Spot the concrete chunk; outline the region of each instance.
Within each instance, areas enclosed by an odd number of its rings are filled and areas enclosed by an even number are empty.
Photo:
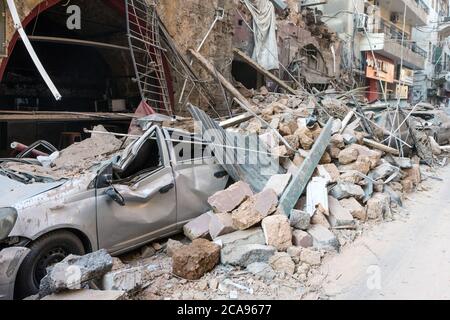
[[[216,193],[208,199],[208,203],[213,207],[215,211],[223,213],[232,211],[240,205],[244,201],[250,197],[254,195],[249,185],[241,181],[240,181],[230,186],[230,187],[225,190],[220,191]]]
[[[408,177],[404,179],[401,182],[403,189],[404,192],[407,193],[412,193],[414,190],[414,183],[412,178]]]
[[[179,241],[173,240],[174,239],[169,239],[166,245],[166,253],[169,257],[173,257],[172,256],[175,251],[176,250],[184,246],[184,244]]]
[[[205,213],[196,218],[192,220],[183,227],[184,234],[191,240],[194,240],[200,238],[205,238],[208,236],[209,232],[209,224],[210,220],[213,215],[212,211]]]
[[[347,182],[339,182],[331,191],[331,195],[337,199],[340,200],[347,198],[353,197],[358,199],[362,199],[365,195],[365,194],[362,188],[358,185]]]
[[[294,230],[292,234],[293,235],[292,240],[294,246],[305,248],[312,247],[313,245],[313,238],[307,232],[300,230]]]
[[[367,175],[369,172],[371,168],[371,162],[369,157],[365,156],[359,156],[356,162],[346,165],[340,165],[339,168],[340,171],[344,172],[352,170],[355,170],[365,175]]]
[[[335,119],[333,122],[332,131],[332,135],[339,133],[342,127],[342,120],[338,119]]]
[[[270,266],[272,267],[274,271],[278,272],[282,272],[290,275],[294,274],[295,270],[295,264],[290,255],[284,252],[278,252],[276,253],[270,257],[269,262]]]
[[[411,158],[401,157],[393,157],[395,164],[402,169],[411,169],[413,164]]]
[[[292,244],[292,233],[289,221],[286,215],[273,215],[275,216],[270,216],[263,219],[262,224],[263,231],[265,236],[266,244],[274,247],[279,251],[286,251]]]
[[[145,267],[134,267],[134,268],[118,270],[116,271],[110,272],[103,276],[102,280],[101,285],[102,290],[117,290],[121,291],[130,292],[137,290],[142,285],[143,281],[143,274],[145,270]]]
[[[268,262],[270,258],[277,250],[273,247],[264,245],[256,244],[248,244],[235,247],[232,251],[228,250],[224,252],[222,249],[221,260],[222,264],[228,264],[237,266],[246,267],[251,264],[257,262]]]
[[[421,177],[420,166],[419,164],[413,164],[411,169],[407,169],[403,170],[406,172],[408,179],[409,177],[414,184],[416,186],[417,186],[421,183],[422,179]]]
[[[311,265],[320,265],[321,261],[321,254],[320,252],[309,249],[303,249],[300,256],[300,261]]]
[[[294,229],[306,230],[310,227],[311,217],[307,212],[299,210],[294,209],[291,211],[290,218],[290,223],[291,227],[296,228]]]
[[[350,145],[353,144],[357,142],[357,139],[355,135],[348,133],[344,133],[343,135],[342,133],[343,140],[344,138],[344,142],[346,145]]]
[[[331,250],[339,250],[339,242],[334,234],[329,230],[321,225],[314,225],[308,230],[308,234],[310,234],[313,239],[313,246],[318,249]]]
[[[387,178],[397,171],[398,171],[398,169],[388,163],[383,163],[374,169],[371,173],[372,174],[371,178],[376,181],[382,179],[383,181],[386,177]]]
[[[175,250],[172,257],[172,265],[173,273],[180,277],[191,280],[196,280],[201,278],[206,273],[210,271],[219,263],[220,257],[220,247],[217,245],[205,239],[195,239],[191,244]]]
[[[262,278],[266,280],[273,280],[276,276],[276,274],[271,266],[267,263],[260,262],[256,262],[247,266],[246,271],[247,271],[256,276]]]
[[[330,196],[328,202],[329,200],[329,204],[330,214],[328,219],[332,227],[349,227],[354,225],[354,221],[353,217],[348,209],[344,208],[337,199],[331,196]]]
[[[233,211],[232,215],[233,227],[239,230],[245,230],[261,222],[264,218],[273,213],[276,209],[278,202],[278,198],[275,192],[271,189],[267,189],[252,197],[247,200],[238,208]]]
[[[343,207],[347,209],[354,218],[364,221],[367,219],[367,213],[365,208],[354,198],[349,198],[347,199],[343,199],[339,202]]]
[[[325,164],[323,165],[319,165],[317,168],[318,174],[322,177],[328,181],[328,183],[333,183],[337,182],[340,176],[340,173],[336,165],[332,164]]]
[[[264,189],[264,190],[271,189],[275,191],[278,197],[280,197],[283,193],[290,181],[292,177],[292,174],[288,173],[289,174],[279,174],[271,176],[268,181]]]
[[[100,278],[112,269],[113,264],[113,260],[106,250],[103,249],[83,256],[70,255],[60,262],[50,267],[46,276],[41,281],[39,295],[41,297],[66,290],[74,290],[81,289],[84,283]]]
[[[338,180],[340,182],[348,182],[354,184],[358,184],[364,179],[362,174],[358,171],[354,170],[350,170],[341,174],[341,175]]]
[[[212,239],[215,239],[220,236],[234,232],[236,230],[233,226],[232,218],[230,214],[226,213],[219,213],[211,216],[211,218],[209,222],[209,233]]]
[[[384,214],[390,210],[390,196],[386,194],[382,193],[374,193],[374,194],[371,199],[368,200],[367,205],[367,217],[368,219],[372,219],[374,220],[383,218]]]
[[[330,144],[336,148],[341,149],[345,147],[344,137],[340,134],[333,134],[331,138]]]
[[[348,147],[340,152],[339,157],[339,163],[344,165],[349,164],[355,162],[358,158],[359,154],[358,150],[354,148],[351,146]]]
[[[249,230],[238,231],[225,235],[219,237],[214,240],[222,243],[222,251],[227,250],[233,250],[233,248],[241,245],[252,244],[258,244],[265,245],[265,239],[264,234],[262,228],[258,227],[257,228],[247,229]]]
[[[370,164],[370,168],[372,169],[376,167],[380,161],[382,156],[382,152],[378,150],[372,150],[365,146],[358,144],[353,144],[352,147],[358,151],[360,157],[364,157],[368,159]]]

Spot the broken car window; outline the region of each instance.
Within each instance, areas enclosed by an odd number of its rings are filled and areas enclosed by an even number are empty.
[[[136,154],[137,155],[129,154],[125,157],[132,157],[131,161],[122,169],[115,169],[113,178],[116,182],[146,173],[152,172],[158,169],[163,166],[163,165],[159,143],[155,132],[153,132],[142,144]],[[133,145],[134,146],[140,143],[138,139]]]

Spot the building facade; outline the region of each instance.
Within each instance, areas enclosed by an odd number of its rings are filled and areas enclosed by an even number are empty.
[[[447,80],[450,80],[447,75],[450,71],[449,61],[448,38],[450,34],[447,32],[449,11],[449,4],[448,0],[428,0],[429,12],[428,23],[426,27],[418,28],[413,29],[413,38],[422,49],[427,52],[427,57],[424,69],[415,73],[412,102],[428,101],[434,104],[444,103],[447,99],[448,93],[448,87]]]
[[[356,78],[360,80],[359,85],[364,85],[368,87],[366,96],[369,101],[383,100],[392,101],[399,100],[403,102],[426,101],[432,92],[427,89],[432,81],[424,81],[424,79],[433,79],[436,65],[447,61],[444,55],[438,62],[436,58],[438,54],[434,44],[443,44],[438,40],[441,36],[439,25],[448,15],[448,0],[400,0],[396,1],[384,0],[329,0],[321,8],[329,18],[328,25],[335,30],[346,44],[346,53],[342,62],[345,66],[350,67]]]

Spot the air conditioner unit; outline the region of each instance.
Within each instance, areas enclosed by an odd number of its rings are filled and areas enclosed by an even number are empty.
[[[400,15],[397,13],[393,13],[392,12],[390,21],[393,23],[398,23],[400,19]]]

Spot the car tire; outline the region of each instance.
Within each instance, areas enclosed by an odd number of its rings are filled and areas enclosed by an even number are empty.
[[[40,281],[46,274],[46,268],[62,260],[70,254],[81,255],[85,255],[85,249],[81,240],[74,234],[68,231],[58,231],[44,235],[29,245],[30,252],[23,261],[16,277],[15,294],[15,299],[22,299],[39,292]]]

